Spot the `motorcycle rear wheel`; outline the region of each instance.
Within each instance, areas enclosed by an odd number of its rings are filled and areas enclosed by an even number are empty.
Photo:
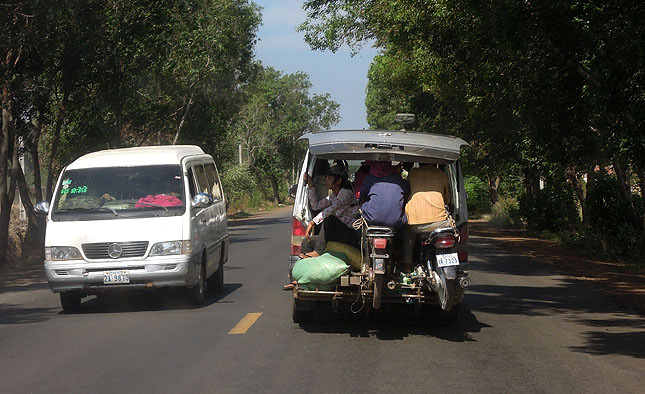
[[[384,284],[384,274],[374,274],[373,293],[373,298],[372,307],[376,310],[380,309],[381,305],[381,301]]]
[[[455,301],[456,297],[456,280],[452,279],[446,279],[446,277],[443,269],[439,269],[437,273],[439,277],[441,282],[440,287],[437,292],[438,302],[439,300],[439,305],[442,311],[446,312],[450,311]]]

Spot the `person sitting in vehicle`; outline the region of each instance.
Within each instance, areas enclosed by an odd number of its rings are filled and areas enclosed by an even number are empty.
[[[404,206],[410,191],[409,183],[396,173],[390,162],[386,161],[371,161],[366,163],[369,167],[369,175],[366,176],[360,191],[360,199],[362,214],[368,225],[385,226],[400,229],[407,223]]]
[[[365,178],[369,173],[369,167],[364,160],[361,165],[354,175],[354,181],[352,185],[357,199],[360,197],[360,191]]]
[[[328,197],[329,191],[325,181],[327,173],[330,167],[329,162],[324,159],[316,159],[313,170],[313,185],[318,200]]]
[[[430,231],[439,228],[452,226],[446,206],[450,204],[451,198],[449,177],[434,164],[422,164],[417,168],[413,168],[407,173],[411,191],[411,196],[405,207],[408,223],[404,230],[403,243],[403,271],[408,272],[412,270],[413,249],[417,234]]]
[[[156,193],[149,194],[139,199],[135,205],[135,208],[142,208],[154,206],[171,207],[182,206],[184,202],[180,199],[181,195],[179,192],[179,184],[178,180],[173,179],[161,180],[156,189]],[[148,190],[154,190],[152,185]]]
[[[338,164],[332,164],[325,175],[327,187],[331,192],[325,199],[317,199],[313,181],[306,173],[304,177],[307,184],[307,191],[309,202],[312,208],[320,211],[307,226],[301,248],[300,258],[316,257],[322,255],[329,241],[335,241],[357,246],[361,237],[353,228],[353,224],[358,216],[358,208],[345,168]],[[314,225],[321,225],[321,229],[317,236],[313,234]],[[284,286],[285,290],[292,289],[296,284],[292,282]]]

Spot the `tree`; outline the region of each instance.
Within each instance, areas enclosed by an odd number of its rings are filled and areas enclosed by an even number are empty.
[[[269,67],[261,68],[252,84],[246,90],[246,102],[237,115],[233,127],[236,142],[242,145],[246,162],[260,175],[269,181],[274,202],[280,203],[279,185],[282,179],[286,180],[289,173],[302,156],[302,147],[296,144],[296,140],[305,133],[328,128],[339,121],[338,104],[330,100],[328,95],[310,94],[311,84],[307,75],[303,73],[299,73],[282,75],[279,71]]]
[[[151,1],[136,2],[99,0],[59,2],[11,0],[0,5],[0,28],[3,32],[1,74],[3,126],[0,148],[0,255],[6,251],[10,208],[18,185],[24,201],[31,205],[29,192],[17,163],[17,142],[20,137],[36,162],[33,179],[40,183],[40,161],[48,171],[44,198],[51,199],[54,180],[62,165],[87,152],[101,148],[141,145],[147,142],[166,143],[178,142],[211,143],[221,140],[226,122],[240,105],[239,92],[253,72],[252,57],[256,31],[260,21],[258,6],[243,0]],[[40,223],[29,214],[30,229]],[[40,199],[40,184],[35,194]]]

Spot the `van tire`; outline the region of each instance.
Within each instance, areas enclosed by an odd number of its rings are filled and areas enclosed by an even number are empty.
[[[224,267],[222,261],[220,261],[217,271],[214,273],[212,277],[208,279],[208,290],[214,293],[219,293],[223,292],[224,288]]]
[[[294,298],[292,306],[292,319],[294,323],[299,324],[307,323],[311,321],[313,317],[313,310],[300,310],[298,307],[298,301]]]
[[[197,284],[190,289],[193,304],[198,305],[204,305],[206,298],[207,285],[205,267],[205,256],[203,256],[200,266],[199,274]]]
[[[65,312],[74,312],[80,309],[81,300],[81,296],[79,292],[75,291],[71,291],[65,292],[60,293],[60,300],[62,308]]]

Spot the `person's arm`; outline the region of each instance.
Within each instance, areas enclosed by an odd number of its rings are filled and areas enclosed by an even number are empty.
[[[341,189],[338,195],[334,197],[330,196],[326,199],[330,200],[331,204],[317,215],[313,220],[315,224],[319,224],[327,217],[331,215],[336,212],[340,208],[346,206],[350,206],[354,199],[353,193],[348,189]]]

